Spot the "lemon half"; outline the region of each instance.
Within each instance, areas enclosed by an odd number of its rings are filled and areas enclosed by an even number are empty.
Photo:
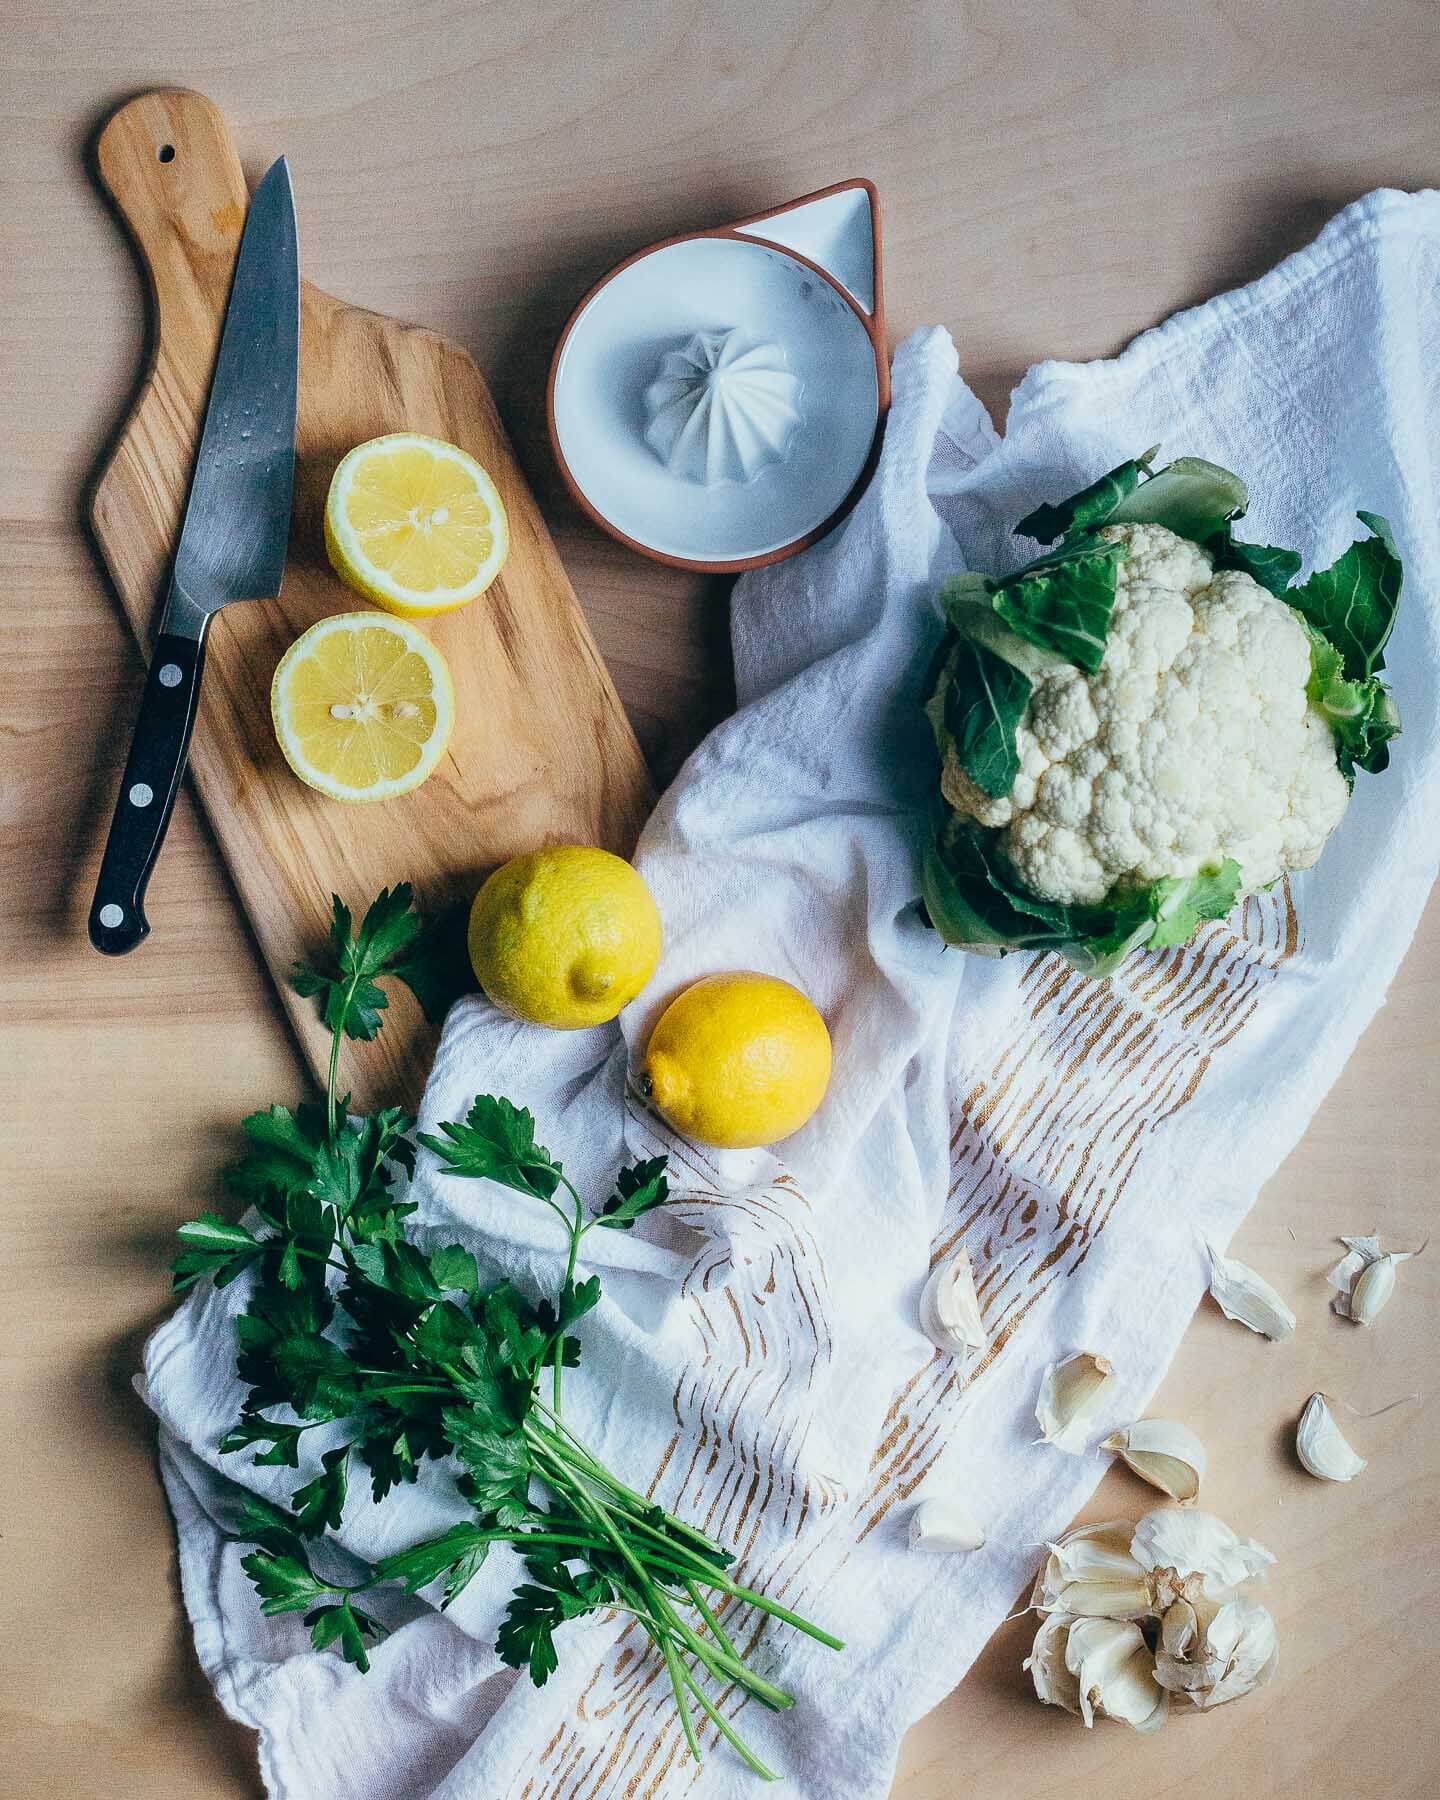
[[[505,560],[509,540],[507,514],[492,479],[475,459],[452,444],[418,434],[398,433],[377,438],[357,446],[342,459],[332,478],[325,509],[325,541],[332,566],[347,584],[382,608],[400,617],[426,616],[452,610],[478,597],[491,585]]]
[[[335,615],[320,621],[299,637],[281,659],[272,682],[271,707],[276,738],[290,767],[306,783],[332,798],[356,803],[388,799],[415,789],[431,773],[448,745],[454,718],[454,696],[450,672],[440,652],[415,626],[366,612]]]
[[[648,1042],[641,1087],[667,1122],[684,1137],[716,1148],[752,1148],[776,1143],[798,1130],[817,1110],[829,1084],[832,1056],[829,1034],[820,1012],[803,992],[778,977],[747,971],[706,976],[681,993],[662,1014]]]

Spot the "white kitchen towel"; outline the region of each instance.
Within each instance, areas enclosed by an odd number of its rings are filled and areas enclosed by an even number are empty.
[[[1043,1365],[1077,1347],[1107,1353],[1121,1375],[1093,1437],[1143,1411],[1205,1286],[1201,1234],[1223,1244],[1297,1138],[1383,997],[1423,908],[1440,849],[1436,692],[1440,658],[1440,196],[1380,192],[1356,204],[1268,277],[1151,330],[1113,362],[1035,367],[1017,389],[1003,442],[963,383],[945,331],[919,331],[899,349],[884,450],[872,485],[845,526],[803,556],[740,581],[732,608],[739,711],[693,754],[646,830],[637,860],[663,908],[668,943],[659,976],[619,1029],[553,1035],[505,1022],[477,998],[451,1012],[422,1113],[430,1129],[487,1090],[524,1102],[580,1187],[599,1194],[620,1158],[668,1152],[679,1201],[629,1234],[586,1240],[606,1285],[569,1390],[575,1425],[621,1473],[738,1550],[746,1579],[846,1638],[843,1656],[772,1625],[754,1655],[799,1701],[786,1716],[727,1699],[738,1727],[806,1800],[884,1800],[902,1731],[958,1681],[1104,1467],[1034,1442],[1034,1397]],[[1366,777],[1317,869],[1245,905],[1184,949],[1134,957],[1108,985],[1092,985],[1049,956],[989,962],[946,951],[916,915],[917,855],[935,769],[917,706],[941,578],[962,564],[1000,571],[1026,555],[1008,527],[1029,509],[1153,443],[1237,468],[1254,496],[1244,533],[1329,563],[1357,533],[1357,506],[1389,516],[1408,566],[1389,670],[1406,725],[1387,775]],[[688,1794],[731,1800],[760,1786],[708,1730],[703,1772],[686,1758],[663,1677],[635,1629],[595,1618],[563,1628],[560,1672],[540,1692],[498,1664],[492,1639],[516,1563],[496,1555],[448,1615],[419,1598],[375,1605],[394,1627],[366,1677],[309,1647],[295,1617],[264,1620],[230,1543],[216,1469],[280,1496],[314,1471],[331,1432],[314,1432],[299,1479],[216,1451],[239,1406],[230,1329],[245,1282],[195,1296],[150,1340],[142,1389],[162,1420],[162,1456],[199,1655],[229,1713],[258,1729],[267,1788],[287,1800],[580,1800]],[[835,1083],[816,1120],[778,1153],[710,1154],[676,1141],[649,1115],[628,1081],[629,1059],[665,999],[701,973],[739,965],[784,975],[816,997],[835,1037]],[[424,1157],[413,1188],[425,1226],[472,1244],[489,1270],[554,1286],[558,1231],[545,1209],[507,1192],[443,1175]],[[993,1348],[968,1382],[917,1331],[916,1300],[932,1260],[963,1241],[973,1257]],[[418,1539],[460,1512],[448,1475],[435,1470],[376,1509],[356,1480],[338,1543],[364,1558]],[[959,1493],[990,1534],[980,1553],[946,1559],[907,1554],[904,1519],[921,1495]]]

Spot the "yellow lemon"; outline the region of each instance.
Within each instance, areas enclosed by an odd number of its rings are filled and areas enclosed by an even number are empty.
[[[431,773],[448,745],[454,718],[454,694],[449,670],[439,650],[414,626],[363,611],[324,618],[300,636],[279,661],[271,687],[272,720],[279,745],[292,770],[309,785],[332,798],[355,803],[387,799],[413,790]]]
[[[648,887],[629,863],[605,850],[583,846],[555,846],[518,856],[494,872],[481,887],[471,910],[468,942],[474,972],[490,1000],[509,1016],[557,1028],[578,1029],[612,1020],[646,985],[659,959],[662,937],[660,914]]]
[[[717,1148],[746,1148],[773,1144],[797,1131],[814,1113],[826,1093],[831,1071],[831,1044],[823,1017],[803,992],[779,978],[747,971],[707,976],[680,994],[664,1012],[650,1035],[641,1084],[663,1118],[684,1137]]]
[[[347,584],[380,607],[400,617],[427,616],[455,609],[482,594],[498,574],[509,547],[506,511],[491,478],[475,459],[455,446],[419,434],[397,433],[370,440],[347,453],[332,477],[325,508],[325,541],[332,566]]]

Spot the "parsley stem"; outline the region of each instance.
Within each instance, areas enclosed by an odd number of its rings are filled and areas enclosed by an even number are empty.
[[[574,1186],[562,1175],[560,1179],[573,1198],[575,1206],[575,1217],[568,1227],[570,1235],[568,1252],[562,1291],[561,1311],[566,1296],[572,1291],[580,1243],[584,1230],[583,1201]],[[563,1351],[564,1321],[561,1317],[552,1344],[554,1355],[553,1378],[553,1413],[558,1419],[562,1406]]]
[[[713,1635],[728,1652],[739,1660],[739,1654],[720,1622],[716,1614],[706,1602],[696,1582],[692,1579],[686,1581],[686,1588],[692,1603]]]
[[[692,1540],[710,1554],[724,1554],[720,1547],[703,1532],[659,1507],[655,1502],[625,1485],[599,1462],[595,1455],[563,1420],[536,1399],[534,1407],[551,1420],[556,1430],[568,1439],[570,1448],[559,1446],[560,1452],[573,1460],[579,1461],[592,1477],[606,1486],[615,1494],[648,1515],[658,1512],[671,1528]]]
[[[694,1761],[699,1765],[703,1760],[695,1732],[685,1688],[694,1685],[679,1659],[668,1634],[655,1637],[652,1632],[653,1641],[658,1644],[666,1664],[687,1745]]]
[[[769,1781],[779,1781],[781,1777],[752,1752],[705,1694],[692,1674],[682,1666],[682,1673],[686,1684],[714,1725],[753,1771],[763,1779]]]
[[[333,1144],[338,1134],[337,1099],[338,1061],[344,1024],[338,1024],[332,1028],[327,1084],[327,1108],[328,1136]],[[344,1007],[341,1014],[342,1022],[355,990],[353,978],[346,994]]]

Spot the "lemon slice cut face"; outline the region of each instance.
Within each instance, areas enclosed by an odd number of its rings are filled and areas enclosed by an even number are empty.
[[[419,434],[390,434],[359,445],[343,458],[331,481],[325,511],[325,538],[330,561],[343,580],[363,596],[398,617],[418,617],[449,611],[478,597],[491,585],[505,560],[509,539],[506,511],[492,480],[478,462],[456,446]]]
[[[355,803],[389,799],[413,790],[430,775],[448,746],[454,719],[454,695],[450,672],[439,650],[413,625],[367,612],[336,615],[319,621],[295,641],[276,667],[270,704],[277,741],[291,769],[310,786],[335,799]]]

